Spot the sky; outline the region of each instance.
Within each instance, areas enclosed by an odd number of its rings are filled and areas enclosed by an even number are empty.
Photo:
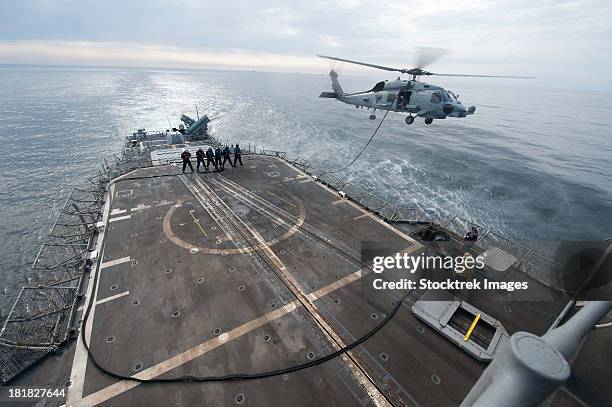
[[[608,0],[543,0],[457,1],[441,0],[363,1],[359,0],[287,1],[117,0],[1,0],[0,5],[0,64],[72,64],[115,66],[206,68],[318,73],[326,73],[332,64],[315,56],[323,54],[396,67],[415,67],[419,47],[433,47],[447,50],[445,56],[426,68],[434,72],[536,76],[548,84],[570,83],[577,87],[581,81],[608,90],[612,89],[612,2]],[[379,76],[382,72],[343,64],[340,68],[343,72]]]

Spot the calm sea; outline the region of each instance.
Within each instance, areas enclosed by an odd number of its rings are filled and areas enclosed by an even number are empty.
[[[178,124],[180,113],[194,114],[194,105],[214,118],[213,129],[215,135],[299,155],[331,168],[351,160],[369,138],[379,121],[368,121],[368,113],[331,100],[318,99],[319,92],[331,90],[327,75],[287,74],[251,72],[67,67],[36,67],[0,66],[0,265],[0,320],[4,319],[41,242],[47,234],[69,188],[98,167],[101,157],[121,150],[123,136],[137,128],[159,129]],[[435,217],[458,215],[490,227],[514,239],[578,240],[603,239],[612,236],[612,93],[545,89],[532,82],[457,80],[432,81],[458,92],[465,103],[477,105],[477,114],[466,119],[450,119],[425,126],[420,118],[411,126],[405,125],[401,115],[390,113],[374,141],[359,160],[345,172],[348,177],[390,201],[419,207]],[[340,76],[345,92],[370,89],[375,81],[365,78]]]

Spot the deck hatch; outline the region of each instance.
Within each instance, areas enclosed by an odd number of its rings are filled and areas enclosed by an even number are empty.
[[[450,293],[445,291],[427,291],[412,307],[412,312],[421,320],[469,354],[480,361],[491,361],[500,347],[509,340],[509,336],[502,323]],[[466,342],[464,339],[477,314],[481,315]]]

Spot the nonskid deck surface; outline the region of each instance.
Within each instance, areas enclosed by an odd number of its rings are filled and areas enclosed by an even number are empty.
[[[400,294],[388,292],[367,296],[362,288],[374,276],[360,265],[360,242],[371,240],[397,242],[409,252],[422,247],[416,241],[323,186],[278,158],[253,156],[246,158],[244,166],[219,173],[181,174],[180,167],[170,166],[139,169],[114,183],[100,261],[97,292],[88,323],[91,328],[90,347],[98,362],[111,372],[145,379],[263,372],[288,367],[321,357],[353,342],[379,324],[393,308]],[[414,317],[409,308],[416,298],[411,297],[402,305],[393,319],[371,338],[346,355],[305,370],[263,379],[204,383],[144,383],[117,380],[96,369],[80,346],[76,348],[67,405],[266,405],[344,405],[367,404],[424,405],[458,405],[485,367]],[[490,303],[486,311],[502,321],[511,332],[519,329],[542,333],[555,316],[547,311],[539,313],[525,304],[509,313],[502,303]]]

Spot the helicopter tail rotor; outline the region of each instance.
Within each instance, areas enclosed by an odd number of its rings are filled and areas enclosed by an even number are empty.
[[[331,80],[332,84],[332,88],[335,94],[339,97],[341,97],[344,93],[342,88],[338,80],[338,74],[335,70],[331,70],[329,75],[330,75]]]

